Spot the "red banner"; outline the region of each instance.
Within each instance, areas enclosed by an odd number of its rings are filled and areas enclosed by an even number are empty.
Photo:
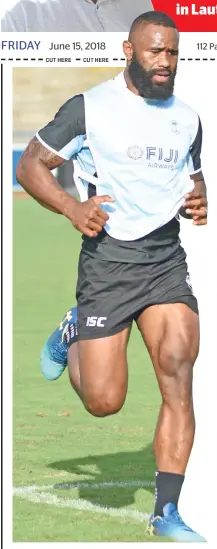
[[[183,32],[217,32],[217,0],[202,0],[194,2],[191,2],[187,0],[167,0],[167,3],[163,0],[153,0],[154,9],[165,12],[173,18],[176,23],[179,30]]]

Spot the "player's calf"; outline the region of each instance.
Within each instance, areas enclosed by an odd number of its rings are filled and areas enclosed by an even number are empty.
[[[162,405],[156,432],[155,441],[155,452],[157,456],[158,466],[158,470],[171,472],[183,475],[185,471],[193,443],[195,427],[192,393],[193,365],[196,358],[192,356],[192,351],[187,341],[179,337],[169,343],[167,341],[159,346],[158,359],[158,364],[156,365],[157,375],[162,397]]]

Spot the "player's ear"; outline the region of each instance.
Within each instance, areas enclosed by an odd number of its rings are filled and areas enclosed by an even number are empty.
[[[128,63],[129,62],[132,60],[133,54],[133,47],[130,41],[125,40],[123,43],[123,51],[126,57]]]

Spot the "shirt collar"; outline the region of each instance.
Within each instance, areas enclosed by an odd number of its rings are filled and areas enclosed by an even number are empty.
[[[124,71],[121,71],[121,72],[117,74],[114,78],[115,83],[121,88],[123,88],[121,89],[127,88],[126,80],[125,79],[124,75]]]
[[[95,4],[93,4],[95,3],[91,1],[93,0],[85,0],[87,4],[88,3],[91,4],[96,5],[99,4],[98,5],[102,3],[109,1],[107,0],[97,0],[97,3]]]

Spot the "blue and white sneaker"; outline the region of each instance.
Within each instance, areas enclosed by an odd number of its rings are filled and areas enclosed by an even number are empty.
[[[181,518],[178,511],[176,506],[172,503],[167,503],[163,509],[163,517],[151,515],[148,522],[147,531],[148,534],[157,536],[162,537],[166,537],[170,538],[174,541],[179,542],[206,542],[206,540],[186,525]]]
[[[49,380],[56,380],[62,375],[67,365],[67,356],[68,346],[67,335],[72,343],[74,337],[76,342],[77,330],[77,307],[74,307],[65,314],[57,329],[50,335],[42,349],[40,357],[40,364],[42,373],[45,378]]]

